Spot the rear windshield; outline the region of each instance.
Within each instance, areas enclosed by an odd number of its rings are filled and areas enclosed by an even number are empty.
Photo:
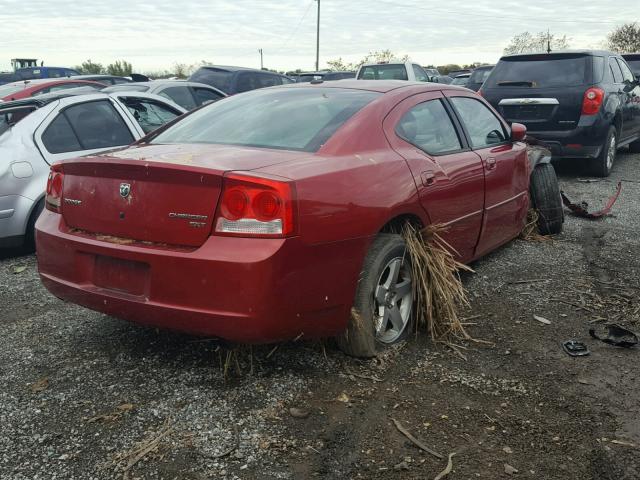
[[[554,56],[542,55],[527,57],[517,57],[509,59],[503,59],[496,65],[486,83],[484,88],[501,87],[512,87],[535,88],[575,86],[587,84],[587,56]]]
[[[355,113],[381,94],[367,91],[326,88],[287,88],[285,89],[254,90],[244,94],[230,97],[209,105],[187,116],[154,138],[152,144],[192,143],[223,144],[315,152]]]
[[[23,119],[36,109],[34,106],[26,106],[22,107],[18,107],[2,110],[0,110],[0,138],[6,132],[13,126]]]
[[[195,82],[204,83],[219,89],[226,93],[230,93],[233,73],[228,71],[219,69],[202,67],[189,77],[188,81]]]
[[[362,67],[358,75],[358,79],[369,80],[408,80],[406,69],[404,64],[384,64],[382,65],[374,65]]]

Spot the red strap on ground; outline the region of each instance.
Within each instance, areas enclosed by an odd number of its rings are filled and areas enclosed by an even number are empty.
[[[611,209],[617,200],[621,192],[622,185],[619,181],[615,194],[609,198],[604,208],[596,212],[591,213],[587,211],[587,205],[584,201],[580,204],[575,204],[570,201],[563,191],[561,193],[563,204],[568,208],[576,215],[584,218],[593,219],[597,219],[609,214]]]

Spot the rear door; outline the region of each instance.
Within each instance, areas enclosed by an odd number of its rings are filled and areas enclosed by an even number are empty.
[[[583,95],[592,79],[591,57],[579,54],[536,54],[510,57],[500,60],[483,86],[483,95],[502,116],[505,120],[524,124],[530,132],[558,131],[575,129],[578,125],[581,116]]]
[[[53,110],[36,130],[34,139],[45,160],[49,163],[59,160],[100,152],[113,148],[128,145],[142,136],[139,127],[133,124],[127,115],[110,99],[94,99],[80,102],[74,98],[61,101],[59,107]]]
[[[518,235],[524,226],[529,204],[528,188],[529,184],[529,165],[525,143],[511,143],[509,129],[482,100],[473,94],[456,91],[446,91],[445,93],[463,126],[470,147],[481,159],[484,172],[484,183],[485,191],[482,230],[474,257],[481,256]]]
[[[468,261],[472,259],[481,228],[484,199],[484,173],[480,157],[471,150],[462,135],[458,124],[441,92],[430,92],[409,97],[396,106],[384,120],[384,131],[393,149],[406,160],[413,175],[421,204],[428,214],[432,224],[442,224],[448,228],[442,236],[455,250],[462,261]]]
[[[140,134],[145,135],[153,131],[178,117],[186,111],[175,104],[171,105],[166,101],[160,100],[160,97],[152,98],[150,96],[122,93],[115,96],[133,118],[140,129]]]

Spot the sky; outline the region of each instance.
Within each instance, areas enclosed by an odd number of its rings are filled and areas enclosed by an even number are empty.
[[[10,71],[10,60],[17,57],[36,58],[52,66],[75,66],[88,59],[105,65],[121,58],[132,63],[136,72],[170,69],[175,63],[192,64],[203,61],[214,64],[260,67],[259,48],[264,51],[264,67],[280,70],[313,70],[315,62],[317,4],[315,0],[154,0],[102,0],[95,2],[72,0],[0,0],[0,23],[4,32],[0,44],[0,71]],[[640,19],[637,0],[537,0],[533,2],[518,0],[460,0],[448,3],[441,0],[321,0],[320,61],[321,69],[330,60],[340,57],[347,61],[358,61],[370,51],[388,49],[399,55],[408,54],[412,60],[425,65],[434,64],[483,62],[495,63],[513,36],[524,31],[537,32],[549,29],[552,33],[569,36],[571,48],[600,48],[607,33],[620,24]]]

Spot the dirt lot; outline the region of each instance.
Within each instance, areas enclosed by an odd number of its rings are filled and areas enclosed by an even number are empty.
[[[447,466],[447,455],[454,453],[449,479],[501,478],[622,480],[640,478],[640,348],[624,350],[589,339],[588,328],[604,321],[623,323],[640,332],[640,255],[640,155],[621,154],[610,179],[586,184],[575,170],[563,168],[562,187],[570,197],[601,205],[623,178],[623,192],[611,218],[593,222],[567,216],[564,233],[552,242],[534,243],[517,240],[472,266],[477,272],[464,278],[473,307],[467,313],[470,333],[493,344],[466,343],[466,361],[421,335],[369,362],[346,358],[328,342],[298,342],[276,347],[243,348],[230,356],[217,342],[135,326],[61,301],[49,295],[39,283],[34,256],[6,256],[0,262],[0,479],[98,479],[121,478],[205,479],[233,478],[248,479],[373,479],[432,479]],[[561,350],[561,342],[573,338],[585,341],[593,353],[588,357],[571,358]],[[392,418],[444,458],[439,459],[417,448],[395,428]],[[549,319],[550,325],[535,320],[533,314]]]

